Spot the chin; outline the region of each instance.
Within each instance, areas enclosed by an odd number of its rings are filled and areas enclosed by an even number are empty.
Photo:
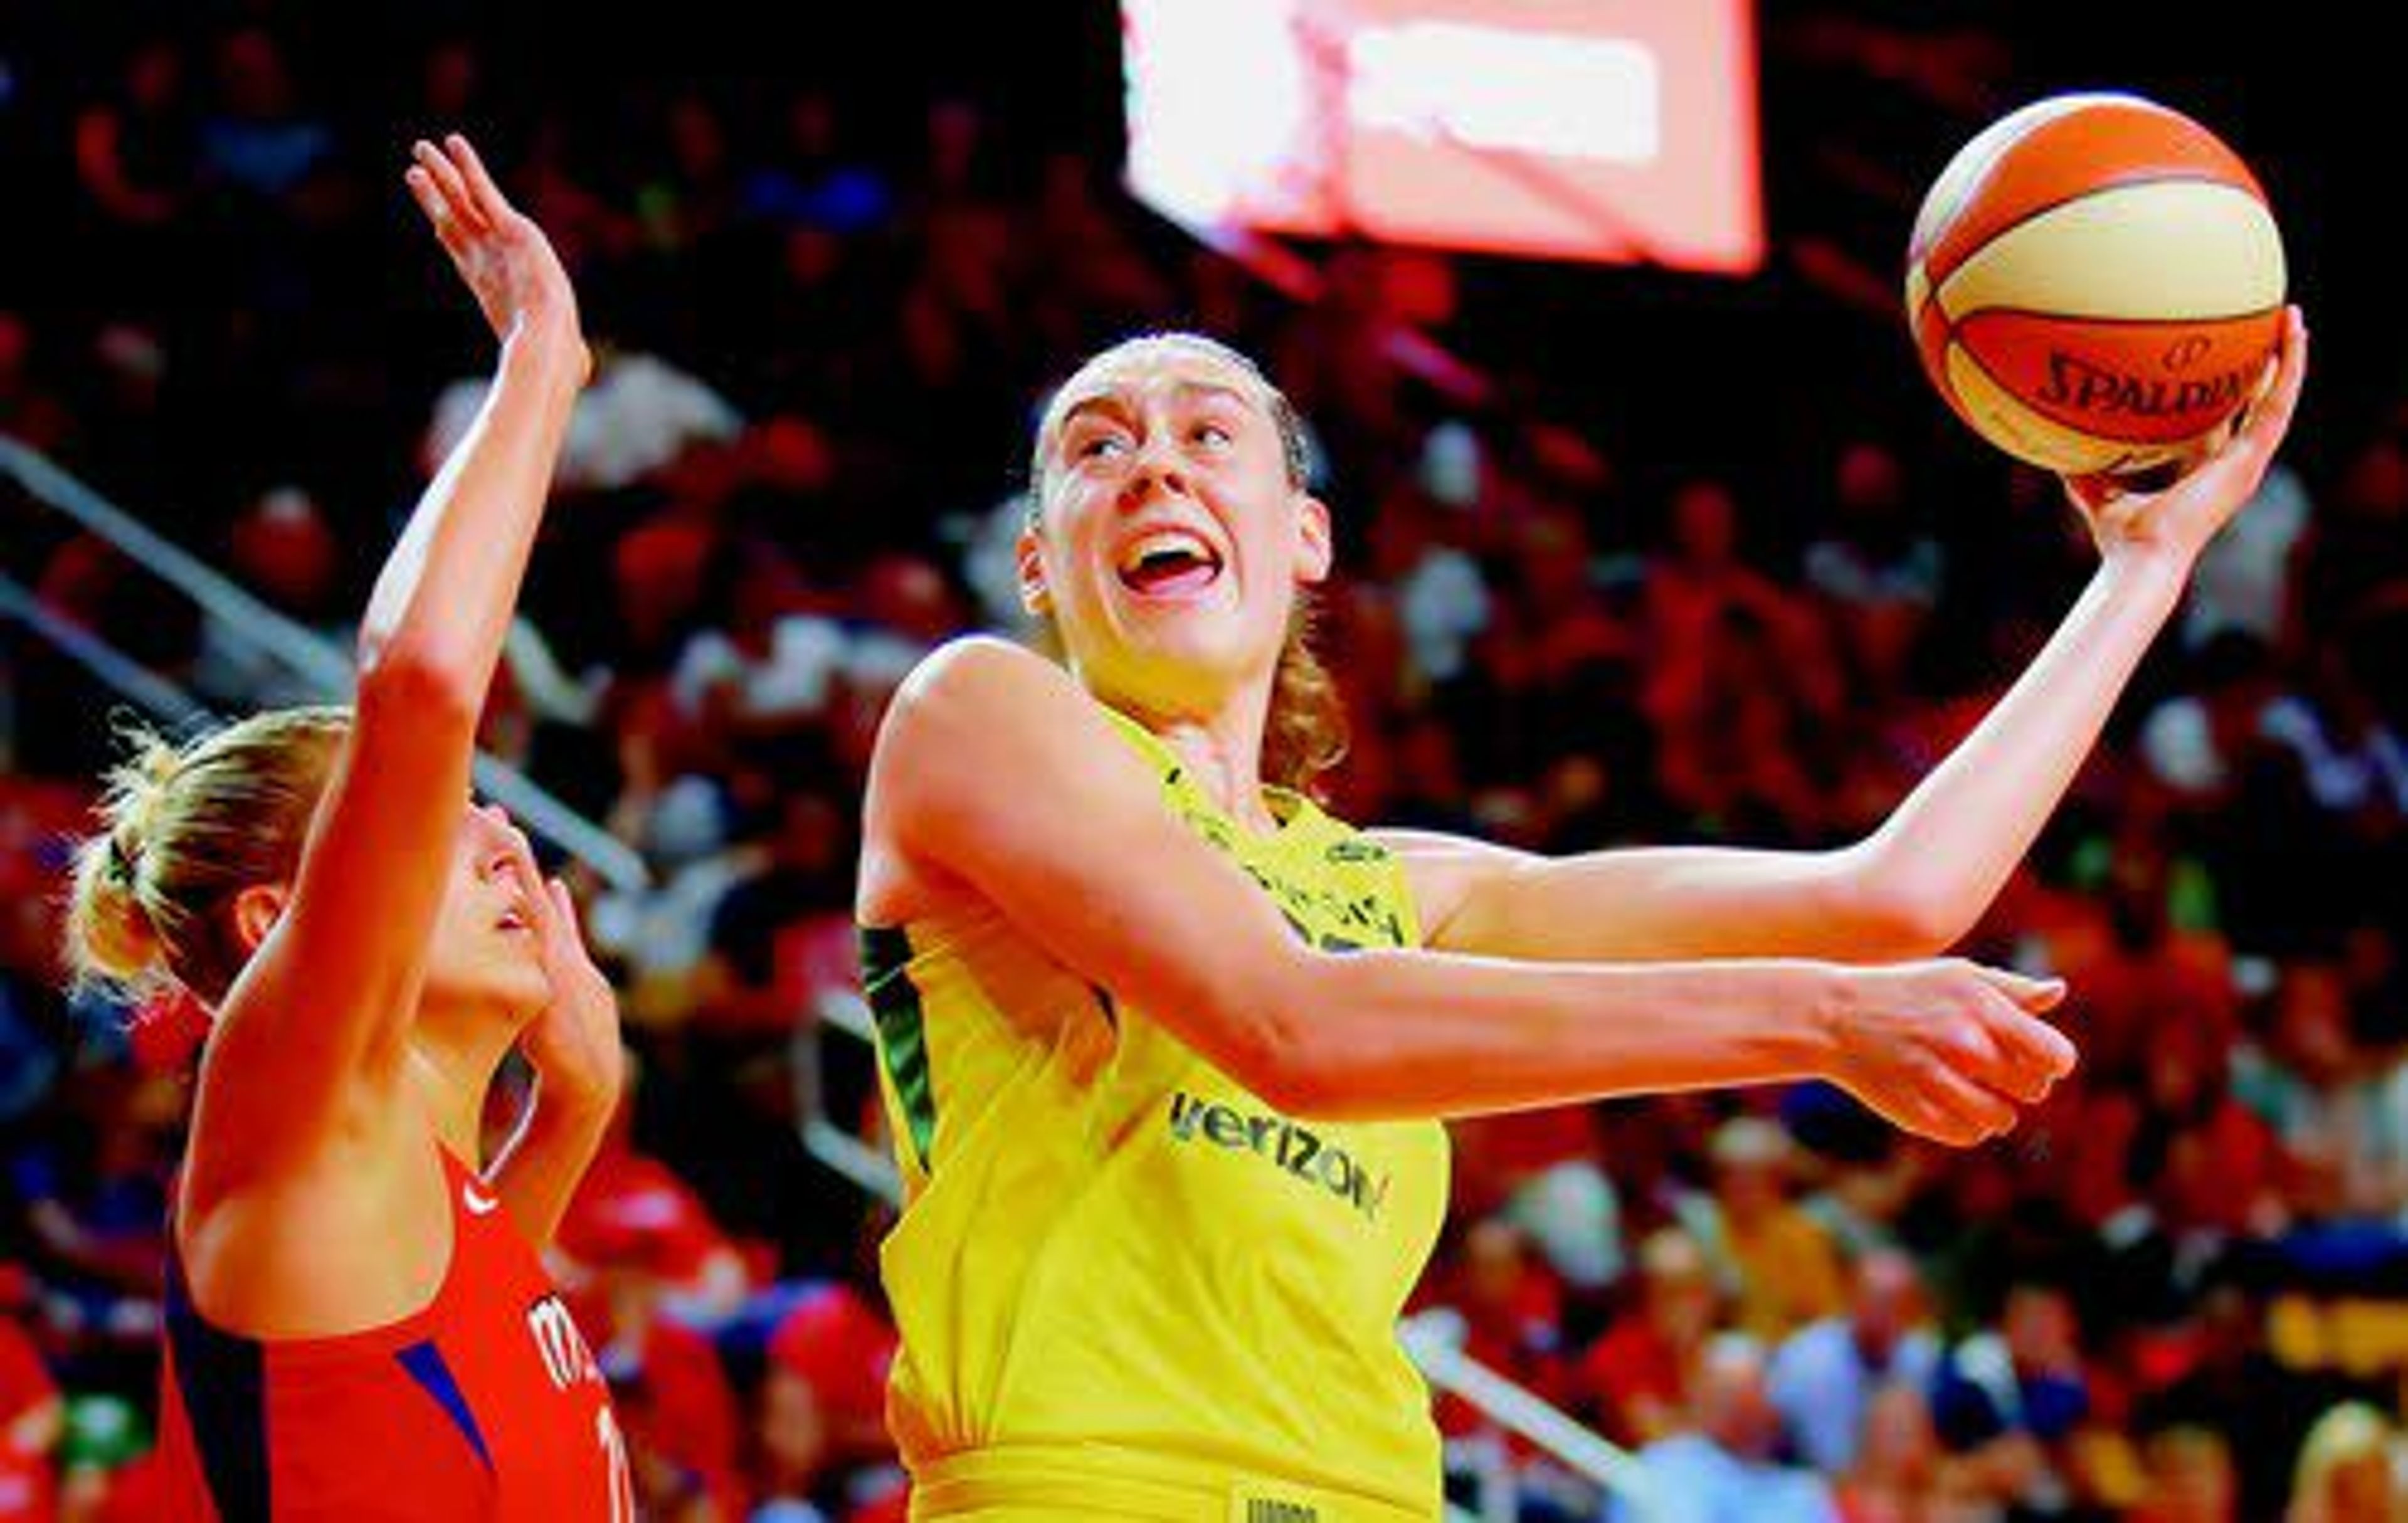
[[[523,1027],[539,1014],[552,999],[550,984],[538,966],[505,966],[485,970],[466,992],[468,1003],[491,1013],[494,1018],[505,1021],[513,1031]]]
[[[1233,629],[1209,627],[1201,624],[1161,626],[1142,632],[1126,646],[1119,665],[1127,687],[1145,694],[1191,698],[1202,692],[1228,691],[1240,687],[1250,674],[1277,665],[1276,648],[1268,655],[1254,649]]]

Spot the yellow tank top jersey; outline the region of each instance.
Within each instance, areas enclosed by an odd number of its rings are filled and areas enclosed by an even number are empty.
[[[1448,1189],[1446,1132],[1439,1123],[1337,1124],[1283,1116],[1138,1011],[1043,955],[993,911],[861,931],[865,981],[878,1029],[881,1080],[908,1198],[881,1254],[902,1344],[889,1392],[889,1421],[914,1479],[914,1516],[1112,1516],[1294,1523],[1438,1516],[1441,1461],[1426,1384],[1398,1345],[1396,1322],[1440,1231]],[[1161,769],[1164,803],[1272,895],[1296,932],[1331,949],[1419,942],[1402,868],[1385,850],[1295,795],[1279,797],[1280,828],[1266,837],[1242,829],[1211,801],[1161,742],[1115,713],[1127,739]]]

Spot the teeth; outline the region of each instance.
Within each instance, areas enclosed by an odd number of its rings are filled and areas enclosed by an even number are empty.
[[[1185,553],[1204,562],[1213,562],[1217,559],[1208,544],[1198,535],[1187,530],[1167,529],[1154,531],[1142,536],[1125,548],[1119,568],[1125,572],[1135,570],[1154,555],[1170,553]]]

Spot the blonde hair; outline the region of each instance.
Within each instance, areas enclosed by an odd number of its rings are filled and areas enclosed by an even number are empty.
[[[2331,1514],[2329,1490],[2340,1473],[2373,1460],[2385,1467],[2387,1487],[2397,1487],[2390,1474],[2398,1461],[2399,1431],[2384,1412],[2365,1401],[2344,1400],[2329,1408],[2313,1424],[2302,1440],[2296,1462],[2289,1516],[2293,1523],[2342,1523]]]
[[[1276,668],[1261,766],[1265,782],[1301,793],[1316,792],[1319,779],[1344,758],[1348,746],[1348,726],[1343,698],[1336,681],[1312,649],[1313,603],[1310,594],[1300,592]],[[1305,491],[1312,477],[1312,452],[1302,419],[1287,397],[1249,356],[1217,339],[1189,331],[1161,331],[1130,338],[1092,356],[1049,397],[1033,442],[1025,520],[1032,530],[1041,526],[1050,456],[1068,408],[1088,378],[1120,366],[1189,355],[1233,369],[1255,390],[1277,429],[1289,487]],[[1052,654],[1059,654],[1049,622],[1039,620],[1039,643]]]
[[[263,712],[178,743],[139,724],[121,729],[128,754],[107,773],[97,812],[102,829],[77,845],[64,937],[68,970],[79,988],[99,985],[139,998],[179,984],[208,1005],[221,1000],[246,958],[227,911],[243,888],[291,881],[309,821],[351,719],[348,710],[320,706]]]

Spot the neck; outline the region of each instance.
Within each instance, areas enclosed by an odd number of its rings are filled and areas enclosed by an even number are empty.
[[[1264,797],[1262,775],[1264,737],[1268,722],[1272,675],[1268,671],[1213,707],[1194,710],[1160,708],[1138,702],[1114,703],[1171,748],[1210,798],[1243,827],[1260,832],[1275,829],[1279,823]]]
[[[492,1019],[490,1014],[449,1020],[437,1012],[423,1011],[411,1037],[410,1072],[442,1144],[472,1169],[482,1168],[483,1111],[487,1093],[501,1064],[514,1043],[515,1032],[505,1023]]]

